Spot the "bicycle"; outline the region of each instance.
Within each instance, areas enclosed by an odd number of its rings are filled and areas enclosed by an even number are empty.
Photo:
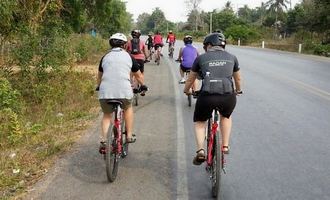
[[[155,49],[157,49],[155,53],[155,61],[157,65],[160,65],[161,49],[163,47],[159,44],[156,44],[155,47]]]
[[[172,58],[173,58],[174,50],[174,43],[169,43],[169,57]]]
[[[220,192],[221,184],[221,172],[222,172],[226,173],[225,168],[225,164],[226,164],[224,156],[224,152],[222,150],[222,146],[221,133],[219,128],[220,124],[219,109],[215,108],[212,113],[212,117],[208,120],[207,131],[207,148],[206,165],[206,169],[210,174],[211,183],[212,189],[212,196],[214,197],[218,197]]]
[[[192,88],[192,93],[189,93],[187,94],[188,106],[191,107],[192,101],[192,96],[194,95],[192,95],[194,92],[194,88]],[[186,80],[189,75],[190,71],[191,70],[186,70],[184,73],[185,80]],[[178,82],[181,84],[185,84],[185,81],[182,82]]]
[[[126,141],[127,136],[125,131],[123,131],[125,127],[125,125],[122,106],[122,102],[117,100],[108,100],[107,104],[111,104],[114,106],[113,117],[114,115],[114,120],[109,127],[107,135],[106,147],[106,151],[104,155],[104,159],[106,163],[106,168],[107,178],[109,182],[113,182],[116,179],[118,171],[118,167],[119,159],[121,158],[125,158],[128,154],[128,143]]]
[[[188,105],[190,108],[192,104],[192,97],[197,98],[197,96],[191,95],[195,93],[194,92],[195,88],[193,86],[192,88],[192,93],[188,93],[187,95]],[[191,70],[186,70],[184,73],[184,81],[179,81],[179,84],[185,84],[185,81],[189,75],[190,71]],[[181,63],[181,60],[179,59],[178,59],[174,61],[179,62]]]

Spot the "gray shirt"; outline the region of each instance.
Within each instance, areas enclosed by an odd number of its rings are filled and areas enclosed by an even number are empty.
[[[131,99],[133,96],[130,79],[130,72],[136,72],[139,70],[139,66],[135,59],[130,56],[124,49],[120,48],[114,48],[104,56],[101,60],[99,67],[99,71],[103,73],[99,90],[99,99]]]

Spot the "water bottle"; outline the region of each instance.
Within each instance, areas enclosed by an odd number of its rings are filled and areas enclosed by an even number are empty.
[[[206,72],[203,82],[204,83],[204,87],[203,87],[205,92],[210,92],[210,72]]]

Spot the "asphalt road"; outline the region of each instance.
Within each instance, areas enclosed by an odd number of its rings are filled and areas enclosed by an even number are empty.
[[[244,94],[238,98],[237,106],[233,114],[233,128],[231,142],[231,152],[228,158],[227,174],[222,179],[221,199],[230,200],[289,200],[293,199],[306,200],[312,199],[325,200],[330,199],[330,82],[330,59],[262,49],[228,46],[227,50],[238,57],[242,73]],[[150,90],[145,97],[141,98],[140,105],[135,108],[135,132],[138,138],[137,142],[129,147],[129,155],[119,163],[119,173],[115,183],[107,183],[105,164],[97,151],[100,128],[98,119],[93,127],[86,131],[86,135],[77,143],[71,152],[61,158],[47,176],[32,189],[25,199],[139,199],[143,200],[190,199],[211,199],[210,184],[204,165],[196,167],[191,164],[195,151],[195,144],[192,119],[194,107],[189,108],[183,92],[183,85],[179,85],[178,63],[168,58],[164,49],[164,56],[159,67],[152,62],[145,66],[145,78]],[[182,43],[177,42],[175,56],[177,56],[178,48]],[[201,45],[197,44],[201,53]]]

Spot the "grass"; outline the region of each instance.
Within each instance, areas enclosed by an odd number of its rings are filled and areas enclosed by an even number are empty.
[[[49,72],[46,79],[40,82],[33,79],[27,80],[24,82],[19,78],[20,74],[18,73],[11,77],[11,82],[14,88],[20,91],[24,107],[21,112],[13,118],[10,112],[0,114],[0,118],[7,119],[1,122],[0,131],[0,163],[0,199],[13,199],[25,191],[27,187],[35,183],[45,174],[55,161],[57,156],[68,150],[82,133],[95,119],[98,113],[96,109],[98,107],[97,100],[94,92],[95,80],[95,75],[84,71],[80,72],[70,70],[61,72]]]

